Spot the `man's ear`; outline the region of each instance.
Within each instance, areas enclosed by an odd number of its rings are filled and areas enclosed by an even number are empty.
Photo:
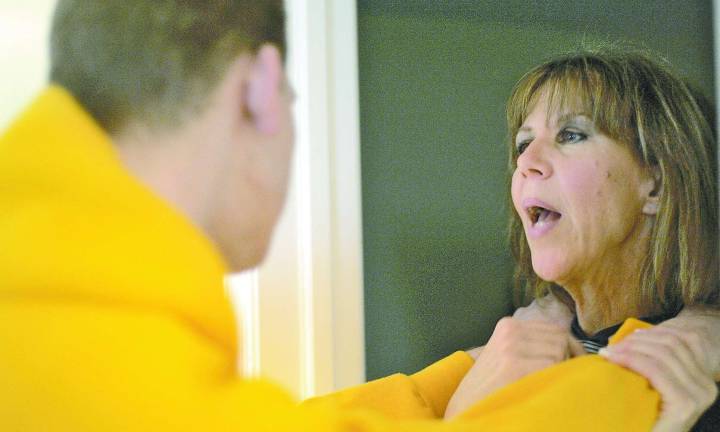
[[[280,53],[274,45],[266,44],[261,46],[253,61],[249,78],[246,84],[245,103],[247,111],[250,115],[250,120],[259,132],[265,134],[276,134],[279,130],[282,105],[281,98],[283,71],[283,65]]]
[[[645,201],[642,211],[644,215],[653,216],[659,212],[659,202],[662,189],[662,179],[659,167],[655,166],[650,168],[650,172],[643,184],[643,194]]]

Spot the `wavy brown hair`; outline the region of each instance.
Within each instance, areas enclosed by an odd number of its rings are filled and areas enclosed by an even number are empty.
[[[514,144],[517,132],[541,95],[547,95],[549,111],[568,109],[589,114],[600,131],[617,142],[628,146],[641,163],[659,174],[659,208],[652,231],[650,245],[639,272],[640,287],[637,297],[639,304],[660,306],[662,313],[677,313],[684,305],[705,304],[717,305],[719,295],[718,272],[718,233],[716,140],[714,130],[714,107],[702,94],[677,76],[666,62],[653,58],[649,53],[602,49],[577,52],[550,60],[528,71],[515,86],[507,104],[507,118],[510,140],[509,175],[515,170],[518,153]],[[551,291],[568,300],[568,296],[559,286],[539,278],[532,269],[530,252],[519,216],[513,211],[510,218],[509,236],[511,249],[516,261],[514,278],[517,302],[523,302]]]

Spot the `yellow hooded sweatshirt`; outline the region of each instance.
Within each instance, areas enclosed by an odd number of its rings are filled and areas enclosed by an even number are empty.
[[[447,431],[638,431],[649,430],[657,416],[658,396],[644,379],[595,356],[585,356],[533,374],[497,392],[451,422],[440,420],[449,398],[473,362],[465,353],[458,352],[414,375],[395,375],[299,405],[278,386],[262,380],[242,380],[236,374],[237,354],[234,318],[223,288],[224,264],[211,242],[184,217],[126,172],[108,136],[64,89],[49,86],[0,138],[0,432],[65,431]]]

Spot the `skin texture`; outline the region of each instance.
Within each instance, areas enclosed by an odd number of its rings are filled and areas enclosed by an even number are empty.
[[[581,113],[548,113],[545,99],[541,96],[519,131],[516,142],[519,153],[511,191],[515,209],[521,217],[532,255],[533,270],[541,277],[563,286],[574,300],[580,324],[590,334],[631,317],[653,315],[656,311],[635,301],[632,292],[640,284],[635,275],[647,248],[647,243],[658,206],[655,173],[641,166],[626,147],[604,135]],[[634,334],[604,353],[609,360],[633,370],[647,378],[661,395],[663,404],[654,432],[689,430],[718,394],[712,377],[720,376],[720,351],[720,336],[720,312],[688,307],[677,317],[651,329]],[[568,331],[573,314],[560,301],[549,295],[516,312],[512,318],[502,318],[487,345],[468,352],[477,360],[449,402],[445,417],[450,418],[497,389],[533,372],[583,353]],[[533,218],[526,208],[528,201],[534,205],[540,201],[561,215],[549,229],[533,230]]]
[[[127,167],[146,184],[192,219],[218,246],[232,270],[236,271],[253,267],[260,263],[270,243],[273,228],[282,210],[287,188],[293,144],[293,128],[290,109],[292,97],[287,87],[281,56],[276,47],[264,44],[255,55],[245,53],[238,56],[210,96],[206,107],[175,130],[157,130],[142,124],[130,124],[113,138]]]
[[[662,399],[661,413],[652,432],[688,431],[717,396],[716,382],[720,381],[720,310],[697,306],[686,308],[676,317],[649,329],[634,333],[601,353],[609,360],[630,369],[645,377],[660,392]],[[509,347],[517,343],[525,343],[537,335],[536,330],[528,329],[540,320],[565,330],[569,329],[573,314],[564,304],[550,294],[516,310],[512,320],[521,321],[532,320],[527,327],[514,323],[515,328],[508,331],[508,323],[503,324],[501,331],[496,330],[491,339],[495,345],[500,344],[505,350],[504,359],[500,359],[496,351],[485,351],[487,346],[473,349],[468,352],[477,361],[458,388],[448,406],[445,417],[450,419],[491,393],[492,389],[502,387],[502,381],[506,379],[506,385],[525,375],[540,369],[544,350],[535,352],[524,351],[521,356],[515,354]],[[500,361],[504,361],[518,366],[516,370],[497,366],[490,375],[485,369]],[[561,348],[566,342],[561,338],[548,337],[544,340]],[[564,359],[581,353],[568,350]]]
[[[462,412],[476,402],[486,397],[496,390],[531,373],[548,367],[574,356],[585,353],[580,343],[572,338],[568,329],[551,322],[534,320],[526,321],[517,318],[505,317],[498,322],[489,341],[477,354],[476,361],[464,378],[446,408],[445,418],[449,419]]]
[[[650,329],[637,331],[625,338],[622,342],[602,350],[600,354],[616,364],[626,367],[647,378],[651,384],[662,396],[661,414],[652,432],[689,431],[702,414],[715,400],[718,392],[716,384],[720,374],[720,357],[717,351],[720,344],[718,333],[720,314],[716,311],[699,308],[689,308],[676,318]]]
[[[720,381],[720,310],[697,306],[686,308],[675,318],[666,321],[650,329],[635,332],[617,344],[600,351],[608,360],[634,371],[643,376],[660,392],[662,399],[661,411],[653,432],[689,431],[702,414],[713,402],[717,396],[716,382]],[[467,352],[477,361],[458,388],[450,402],[445,417],[449,418],[460,413],[491,393],[490,384],[497,388],[502,387],[501,380],[506,379],[506,385],[523,376],[542,368],[537,360],[534,365],[539,369],[532,369],[533,363],[525,360],[543,356],[541,352],[524,352],[524,357],[505,357],[504,361],[519,365],[519,370],[501,369],[507,373],[502,376],[496,372],[489,374],[482,368],[494,361],[490,356],[498,357],[496,353],[489,351],[485,352],[486,345]],[[571,311],[551,294],[532,302],[529,306],[518,309],[513,316],[513,320],[535,320],[528,325],[543,321],[568,331],[573,316]],[[506,346],[518,343],[524,343],[535,335],[534,330],[529,330],[527,335],[518,334],[525,328],[518,327],[515,332],[494,332],[492,339],[503,339],[500,343]],[[557,339],[547,338],[547,342],[562,347],[566,342],[561,338]],[[568,350],[565,359],[581,353]]]
[[[275,47],[266,44],[254,56],[243,54],[237,58],[211,96],[206,109],[176,130],[156,130],[141,124],[129,125],[114,137],[121,157],[130,170],[156,192],[189,216],[218,246],[234,270],[253,267],[263,259],[285,198],[292,149],[293,131],[290,113],[291,95],[287,88],[280,55]],[[502,319],[488,345],[478,352],[478,360],[454,397],[446,416],[451,416],[500,387],[529,373],[581,353],[567,331],[568,315],[553,302],[539,303],[518,311],[518,317]],[[669,363],[646,372],[662,393],[664,401],[676,400],[682,402],[690,397],[699,402],[694,405],[699,408],[710,397],[697,393],[698,388],[707,390],[707,386],[682,387],[684,382],[664,377],[669,369],[679,367]],[[679,318],[676,324],[683,330],[675,336],[684,340],[696,333],[705,341],[718,334],[719,317],[708,327],[709,317]],[[667,402],[658,427],[664,428],[689,423],[694,417],[673,415],[678,410],[686,410],[687,404]],[[720,354],[716,353],[699,360],[680,352],[675,358],[694,376],[701,376],[697,371],[692,371],[682,362],[694,361],[719,373]],[[642,338],[629,338],[629,349],[641,351]],[[627,364],[642,374],[645,369],[641,361]],[[562,270],[562,266],[549,265],[549,271]],[[689,348],[693,355],[700,355],[697,349]],[[537,322],[543,318],[552,322]],[[711,346],[720,346],[719,340]]]
[[[565,112],[549,114],[544,96],[538,102],[527,117],[516,138],[516,144],[520,153],[512,180],[512,198],[515,210],[521,217],[531,251],[533,268],[540,278],[562,285],[575,301],[580,325],[590,334],[621,321],[626,317],[646,315],[653,312],[638,304],[633,295],[639,267],[646,252],[653,221],[655,180],[651,172],[640,165],[627,147],[602,134],[588,118],[580,113]],[[549,230],[537,235],[533,230],[533,221],[525,206],[534,200],[538,200],[562,215]]]
[[[461,413],[478,401],[486,397],[496,390],[529,374],[569,358],[585,354],[582,346],[571,335],[569,330],[574,314],[560,301],[551,294],[536,300],[526,307],[518,308],[512,317],[503,318],[498,323],[487,345],[467,351],[476,361],[451,398],[446,409],[445,418],[449,419]]]
[[[574,314],[565,304],[560,301],[552,294],[549,294],[544,297],[536,299],[527,306],[517,308],[511,317],[523,321],[543,321],[557,326],[565,330],[569,330]],[[485,346],[480,346],[467,351],[468,354],[475,359],[479,357]]]

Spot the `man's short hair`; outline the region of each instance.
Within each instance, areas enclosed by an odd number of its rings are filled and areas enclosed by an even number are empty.
[[[284,11],[282,0],[59,0],[54,16],[51,37],[51,62],[50,81],[67,88],[110,134],[117,132],[133,121],[151,126],[173,126],[184,116],[203,107],[211,90],[217,85],[232,61],[243,52],[255,52],[262,43],[272,43],[285,53]]]

